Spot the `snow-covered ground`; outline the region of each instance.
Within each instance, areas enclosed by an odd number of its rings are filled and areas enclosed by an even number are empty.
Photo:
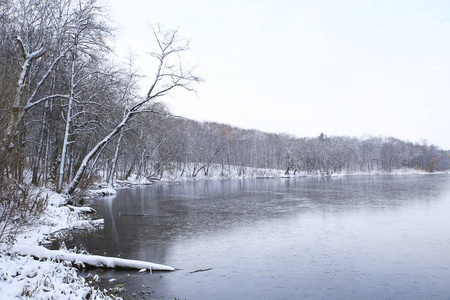
[[[87,281],[78,275],[78,271],[71,264],[64,261],[52,260],[36,260],[28,256],[24,256],[16,254],[9,254],[4,248],[0,255],[0,279],[0,294],[2,299],[18,299],[16,298],[28,299],[108,299],[105,293],[88,285]]]
[[[50,254],[39,245],[49,243],[52,236],[56,236],[65,230],[81,229],[88,230],[94,230],[102,224],[102,220],[93,220],[85,212],[92,212],[90,208],[83,208],[67,205],[65,197],[50,191],[45,191],[49,197],[48,206],[40,219],[31,226],[24,228],[17,237],[15,245],[0,244],[0,294],[2,299],[114,299],[115,295],[108,295],[106,291],[100,291],[91,284],[99,278],[90,276],[86,279],[79,276],[77,270],[74,266],[91,262],[98,265],[119,265],[123,263],[128,263],[140,270],[162,268],[171,271],[171,267],[144,262],[125,262],[112,258],[85,256],[64,249]],[[234,178],[285,177],[285,170],[273,170],[231,166],[224,169],[220,165],[210,166],[207,176],[202,170],[194,177],[187,175],[183,177],[177,176],[177,172],[166,172],[159,182],[171,182],[187,180],[196,180]],[[137,179],[135,175],[124,181],[117,181],[117,187],[151,183],[147,178]],[[427,172],[408,169],[395,170],[392,174],[423,174]],[[102,194],[113,194],[117,192],[113,189],[104,188],[91,191],[91,195]],[[380,172],[365,173],[339,174],[333,174],[329,176],[363,175],[374,175],[383,174]],[[323,174],[309,174],[305,172],[297,172],[296,176],[322,176]],[[98,184],[100,188],[105,184]]]
[[[17,235],[15,245],[0,244],[0,291],[1,299],[113,299],[105,293],[91,286],[87,280],[81,277],[72,262],[56,258],[38,260],[29,255],[20,254],[17,248],[24,247],[31,249],[41,249],[40,244],[49,242],[51,235],[57,235],[64,230],[79,229],[94,230],[102,222],[98,220],[94,221],[67,206],[62,206],[66,201],[62,196],[50,191],[45,191],[49,197],[48,207],[38,221],[31,226],[27,226]],[[95,281],[97,277],[92,277],[90,281]]]

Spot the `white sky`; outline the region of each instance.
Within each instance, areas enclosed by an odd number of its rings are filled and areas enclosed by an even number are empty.
[[[198,95],[179,93],[166,99],[175,114],[202,121],[213,121],[270,132],[285,132],[301,137],[321,134],[354,136],[373,135],[391,136],[415,142],[424,140],[450,150],[450,0],[322,0],[196,1],[169,0],[159,1],[135,0],[109,0],[112,18],[120,29],[116,42],[119,52],[125,54],[129,49],[138,56],[137,62],[141,73],[150,76],[156,72],[149,62],[152,38],[150,27],[159,23],[168,29],[178,28],[181,36],[191,39],[189,59],[198,65],[197,73],[207,81],[197,87]],[[150,82],[150,77],[143,84]]]

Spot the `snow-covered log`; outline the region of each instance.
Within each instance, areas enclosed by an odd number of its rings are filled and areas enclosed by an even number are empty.
[[[96,255],[88,255],[68,252],[61,250],[50,250],[41,246],[37,246],[15,245],[14,250],[23,255],[29,255],[41,259],[57,259],[65,261],[70,261],[76,264],[81,265],[103,268],[120,268],[135,269],[139,270],[146,269],[150,271],[172,271],[176,270],[172,267],[160,264],[155,264],[155,263],[136,260],[100,256]]]
[[[67,205],[67,206],[70,210],[75,212],[76,213],[96,213],[96,210],[90,207],[76,207],[71,205]]]

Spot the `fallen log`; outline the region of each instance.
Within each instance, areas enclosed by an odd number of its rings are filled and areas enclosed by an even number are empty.
[[[76,213],[96,213],[96,210],[90,207],[77,207],[70,205],[66,205],[70,210]]]
[[[172,271],[176,270],[172,267],[160,264],[156,264],[151,262],[111,257],[107,257],[95,255],[90,255],[67,252],[63,250],[50,250],[41,246],[14,245],[14,250],[21,255],[29,255],[41,259],[56,259],[64,261],[69,261],[77,265],[82,265],[101,268],[115,268],[138,269],[136,270],[146,269],[150,271]]]

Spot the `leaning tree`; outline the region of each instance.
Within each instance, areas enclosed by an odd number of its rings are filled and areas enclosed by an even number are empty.
[[[159,27],[152,31],[158,47],[157,51],[151,53],[151,57],[158,61],[155,74],[146,96],[127,104],[125,112],[122,119],[118,123],[106,136],[93,146],[83,159],[73,179],[70,183],[66,191],[70,196],[74,192],[81,180],[86,168],[91,160],[99,151],[119,134],[131,119],[139,114],[146,113],[159,113],[159,111],[154,109],[153,105],[159,98],[176,89],[185,89],[189,91],[193,91],[193,84],[202,80],[194,74],[194,68],[184,68],[183,64],[180,58],[182,53],[188,50],[189,43],[187,40],[179,38],[177,30],[163,30]]]

